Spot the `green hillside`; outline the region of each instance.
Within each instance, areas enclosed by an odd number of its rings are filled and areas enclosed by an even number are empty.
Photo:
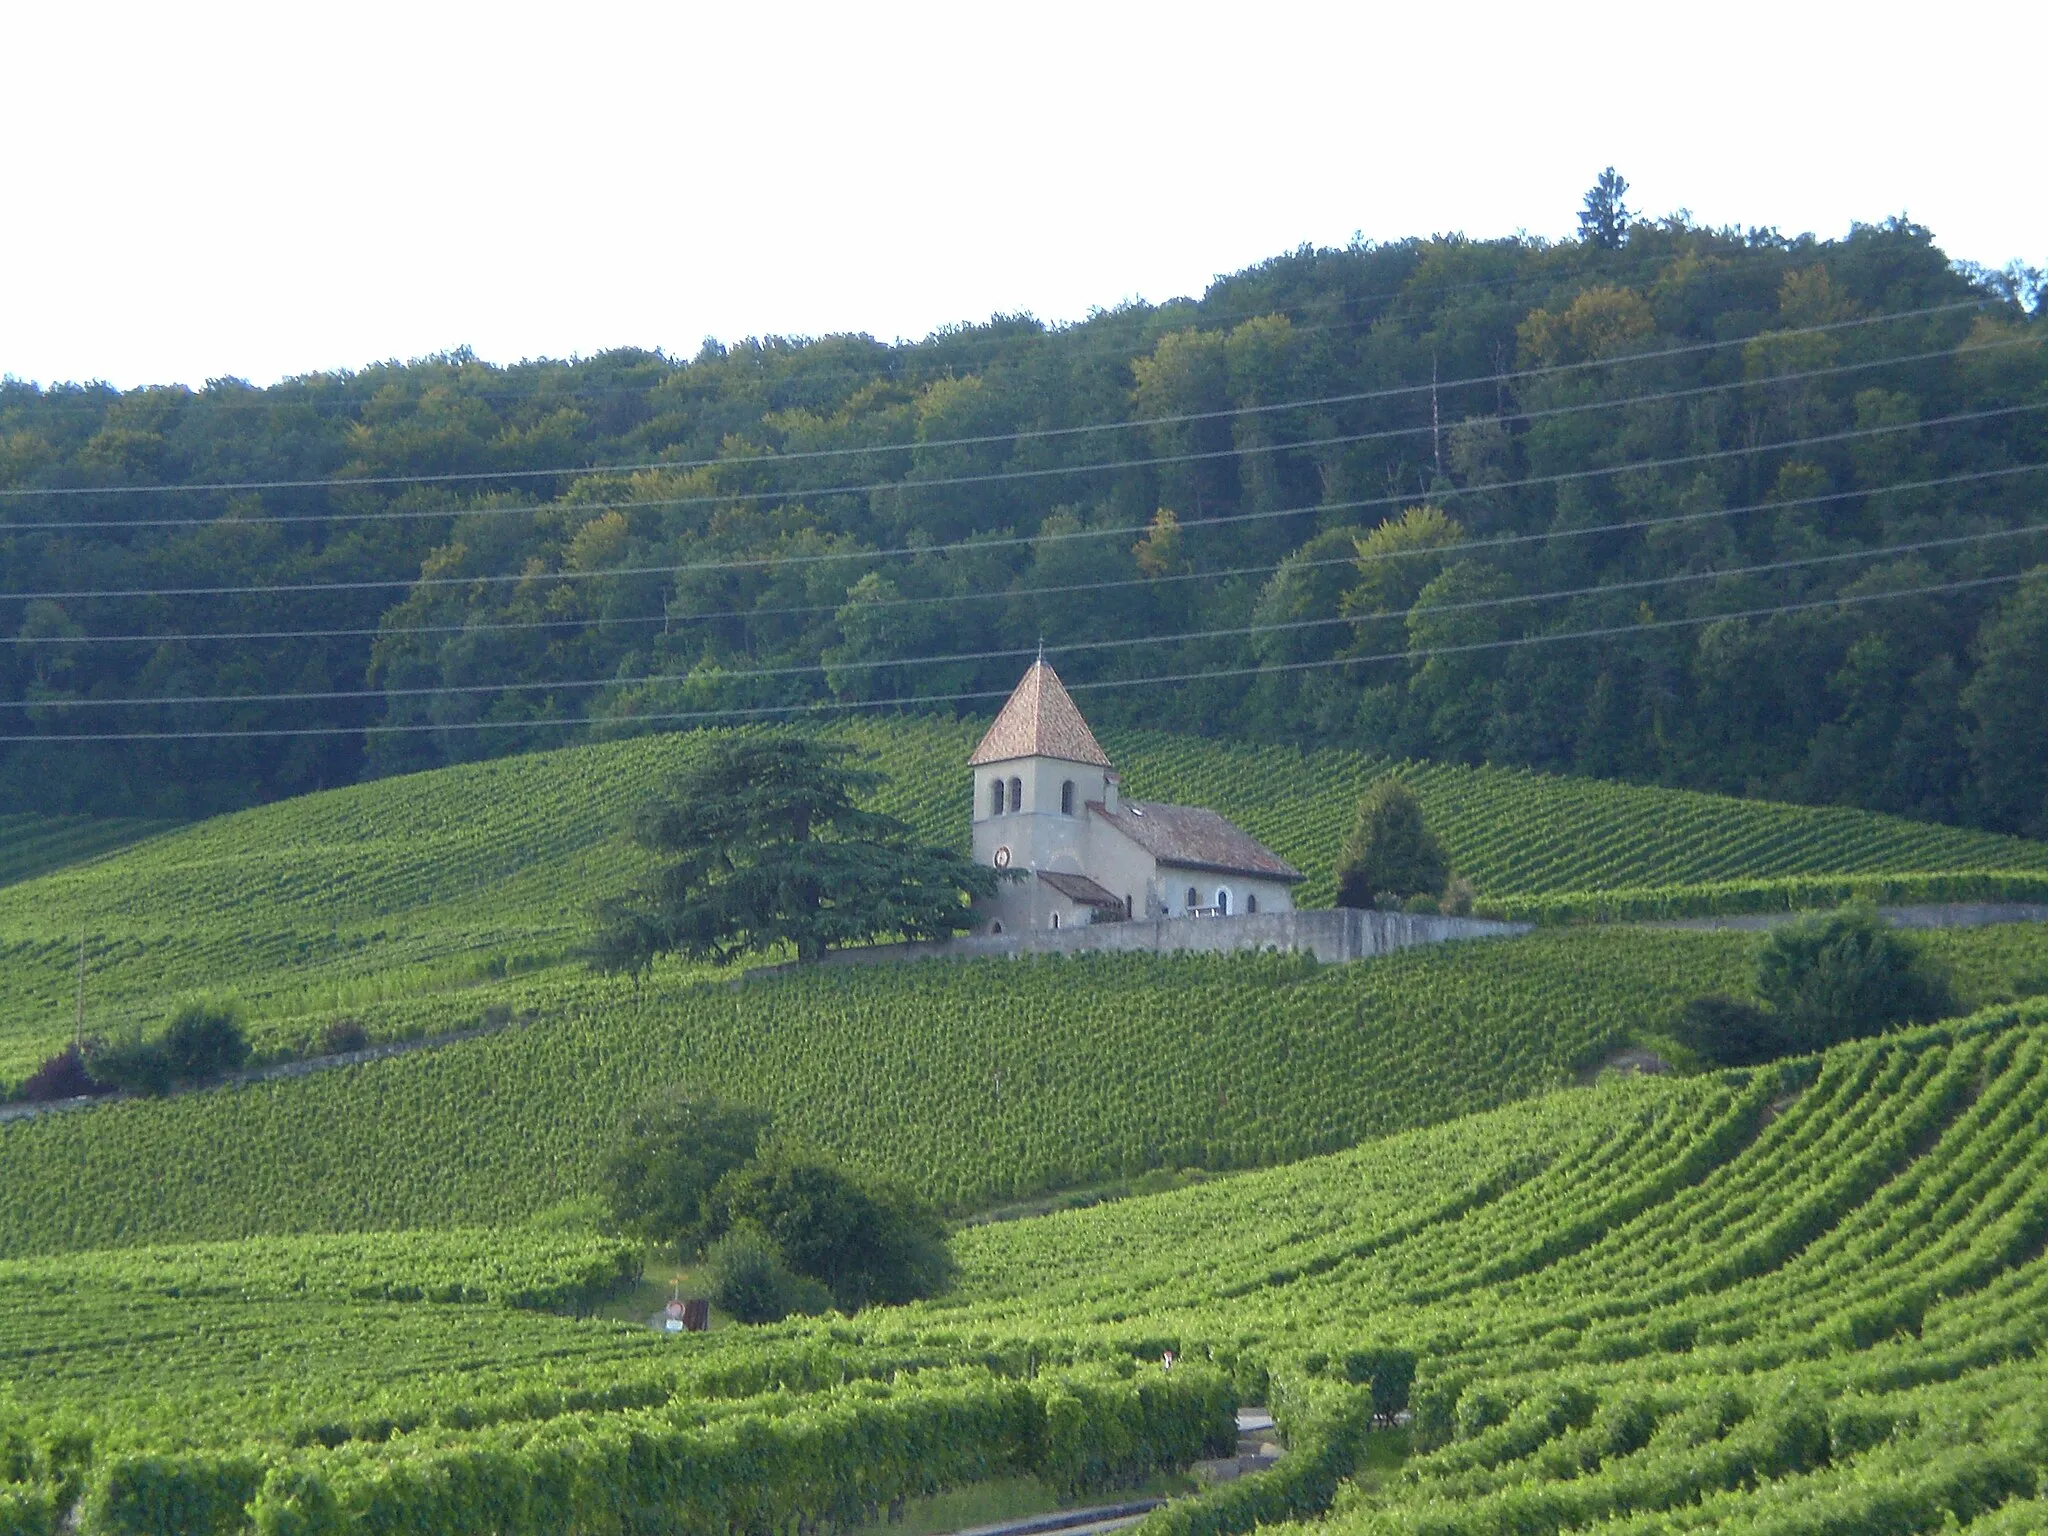
[[[1840,240],[1696,225],[1684,216],[1636,223],[1619,243],[1451,235],[1293,248],[1161,305],[1114,297],[1072,325],[997,315],[894,344],[855,334],[753,339],[680,357],[632,347],[499,367],[466,351],[219,389],[0,384],[0,500],[35,512],[8,519],[0,662],[0,807],[196,817],[373,777],[596,739],[628,722],[1002,695],[1040,642],[1101,726],[1136,726],[1605,776],[2046,834],[2048,705],[2036,663],[2048,641],[2041,484],[2048,322],[2026,279],[1959,261],[1908,219],[1860,221]],[[205,577],[205,623],[177,593]],[[1409,542],[1422,503],[1443,537]]]
[[[1291,1517],[1341,1533],[2038,1531],[2048,1336],[2048,1149],[2031,1132],[2048,1106],[2048,1008],[2038,1002],[1756,1073],[1610,1082],[1180,1192],[961,1233],[962,1284],[938,1303],[689,1338],[515,1313],[491,1289],[475,1233],[401,1247],[373,1239],[340,1265],[304,1240],[0,1264],[0,1355],[10,1387],[0,1399],[0,1531],[43,1534],[77,1501],[86,1532],[282,1530],[716,1530],[868,1516],[897,1496],[1024,1472],[1076,1490],[1229,1444],[1228,1405],[1270,1400],[1291,1448],[1275,1472],[1177,1503],[1150,1518],[1147,1534],[1242,1531]],[[595,1251],[560,1238],[505,1234],[505,1262],[533,1282],[573,1283]],[[397,1300],[408,1264],[479,1300]],[[1411,1412],[1406,1433],[1374,1431],[1374,1413]]]
[[[37,815],[32,813],[0,814],[0,886],[17,883],[111,852],[173,828],[177,823],[136,818]]]
[[[591,900],[624,884],[640,865],[619,831],[631,810],[696,749],[702,735],[665,735],[473,764],[323,793],[211,820],[95,863],[0,890],[0,1079],[17,1078],[71,1033],[80,931],[88,935],[87,1025],[110,1033],[163,1018],[184,994],[232,989],[260,1015],[279,1018],[422,994],[561,960],[580,938]],[[1984,870],[2048,873],[2048,845],[1844,810],[1817,810],[1510,771],[1406,765],[1464,872],[1494,899],[1769,877]],[[1363,785],[1391,765],[1350,752],[1308,752],[1143,733],[1107,737],[1132,795],[1216,806],[1306,871],[1305,903],[1330,900],[1332,862]],[[935,839],[963,840],[967,817],[965,761],[980,727],[913,718],[837,726],[832,733],[870,750],[891,780],[880,800]]]
[[[1587,931],[1407,952],[1367,965],[1319,968],[1290,957],[1164,958],[1135,955],[824,970],[731,989],[656,976],[637,998],[630,983],[566,973],[494,991],[532,1024],[471,1043],[278,1083],[112,1106],[0,1127],[0,1254],[293,1231],[511,1222],[591,1187],[599,1155],[626,1114],[652,1091],[681,1082],[770,1108],[782,1126],[861,1166],[909,1178],[946,1204],[966,1207],[1163,1166],[1231,1167],[1282,1161],[1539,1091],[1615,1045],[1630,1021],[1658,1020],[1695,992],[1740,984],[1750,941],[1738,936]],[[460,995],[398,1009],[431,1027],[474,1023],[476,1001]]]
[[[855,1165],[908,1180],[942,1204],[961,1209],[1164,1166],[1237,1167],[1276,1163],[1505,1102],[1561,1083],[1703,991],[1744,989],[1756,935],[1587,928],[1411,950],[1365,964],[1323,967],[1293,956],[1179,957],[1120,955],[822,970],[732,988],[659,972],[642,988],[569,970],[492,989],[491,1004],[523,1022],[477,1041],[284,1081],[62,1113],[0,1127],[0,1254],[275,1233],[510,1222],[591,1188],[600,1154],[629,1111],[653,1091],[681,1084],[767,1107],[784,1131]],[[2048,972],[2048,925],[1935,934],[1966,998],[2011,996]],[[444,1029],[477,1023],[479,998],[460,994],[366,1013],[372,1026]]]

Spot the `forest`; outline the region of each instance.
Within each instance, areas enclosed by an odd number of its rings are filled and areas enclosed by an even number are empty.
[[[2033,278],[1951,262],[1928,230],[1895,218],[1832,240],[1629,217],[1614,205],[1570,241],[1444,237],[1297,250],[1215,281],[1200,300],[1126,304],[1063,327],[1008,315],[901,344],[848,334],[491,365],[464,351],[257,386],[226,378],[195,389],[0,383],[0,810],[183,818],[444,763],[694,724],[993,710],[1041,642],[1099,728],[1151,728],[1564,772],[1878,811],[2038,836],[2048,833],[2048,309]]]

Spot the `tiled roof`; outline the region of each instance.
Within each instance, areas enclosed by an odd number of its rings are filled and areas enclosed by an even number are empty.
[[[1040,659],[1028,670],[969,760],[971,766],[1037,756],[1108,767],[1111,763],[1052,667]]]
[[[1041,870],[1036,872],[1038,879],[1071,900],[1092,907],[1113,909],[1121,913],[1124,906],[1122,899],[1115,896],[1095,881],[1083,875],[1052,871]]]
[[[1165,865],[1263,877],[1292,883],[1305,877],[1240,828],[1210,809],[1125,799],[1112,812],[1100,802],[1089,802],[1090,813],[1101,817]]]

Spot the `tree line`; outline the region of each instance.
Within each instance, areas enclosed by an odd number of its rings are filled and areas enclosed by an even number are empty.
[[[1156,725],[1842,804],[2020,832],[2047,832],[2048,570],[2041,463],[2048,463],[2048,326],[2033,277],[1952,264],[1925,229],[1895,219],[1828,241],[1628,216],[1616,180],[1578,241],[1423,239],[1298,250],[1217,280],[1199,301],[1123,305],[1067,327],[1007,316],[900,345],[849,335],[491,366],[464,352],[251,388],[0,387],[0,736],[46,738],[0,745],[0,805],[189,816],[396,771],[752,712],[828,706],[986,713],[1043,640],[1099,725]]]

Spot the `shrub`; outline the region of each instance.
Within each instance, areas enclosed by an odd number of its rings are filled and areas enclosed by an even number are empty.
[[[161,1095],[168,1092],[176,1076],[171,1058],[162,1040],[145,1040],[137,1036],[117,1044],[101,1039],[88,1039],[84,1054],[85,1065],[92,1078],[108,1088],[148,1096]]]
[[[1905,1023],[1933,1021],[1955,1010],[1947,974],[1914,938],[1886,925],[1869,903],[1852,903],[1831,914],[1800,919],[1772,931],[1756,961],[1756,989],[1772,1010],[1787,1050],[1817,1050]]]
[[[351,1018],[333,1020],[322,1030],[318,1043],[319,1053],[325,1055],[347,1054],[367,1048],[370,1043],[368,1032],[360,1022]]]
[[[77,1045],[70,1045],[44,1061],[17,1089],[14,1097],[27,1102],[49,1102],[109,1092],[106,1085],[96,1081],[88,1071],[84,1055]]]
[[[670,1093],[650,1101],[637,1110],[605,1161],[602,1180],[604,1196],[614,1224],[620,1230],[675,1246],[679,1257],[687,1256],[723,1227],[711,1224],[709,1201],[721,1178],[750,1161],[771,1121],[763,1112],[713,1098]]]
[[[1754,1066],[1788,1053],[1789,1047],[1776,1019],[1761,1008],[1725,994],[1717,993],[1694,998],[1686,1004],[1668,1032],[1681,1044],[1714,1064],[1725,1066]]]
[[[707,1249],[710,1298],[717,1307],[742,1323],[776,1322],[794,1312],[817,1314],[830,1308],[831,1294],[817,1281],[791,1273],[776,1243],[756,1223],[742,1223]]]
[[[1342,847],[1337,864],[1337,906],[1368,907],[1435,893],[1445,888],[1452,871],[1444,847],[1426,825],[1419,799],[1405,783],[1392,777],[1375,781],[1360,802],[1354,826]]]
[[[174,1080],[193,1083],[212,1081],[245,1065],[251,1050],[240,1023],[239,1010],[235,1005],[216,1002],[196,1002],[185,1005],[173,1016],[162,1042]]]
[[[952,1263],[937,1216],[906,1192],[886,1185],[863,1186],[843,1170],[815,1160],[773,1159],[739,1168],[722,1180],[714,1196],[715,1218],[721,1230],[755,1223],[774,1241],[791,1269],[827,1285],[835,1305],[848,1313],[870,1303],[900,1303],[936,1293],[951,1279]]]
[[[1386,1419],[1408,1407],[1417,1368],[1417,1357],[1413,1351],[1396,1348],[1377,1348],[1347,1354],[1341,1363],[1345,1377],[1350,1383],[1370,1387],[1374,1415]]]

